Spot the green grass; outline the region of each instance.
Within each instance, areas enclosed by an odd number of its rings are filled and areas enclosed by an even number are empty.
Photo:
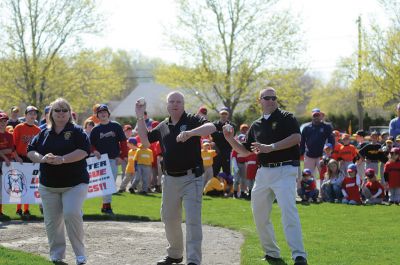
[[[375,265],[398,264],[398,240],[400,236],[400,230],[398,224],[398,219],[400,215],[400,207],[395,205],[390,206],[353,206],[323,203],[325,204],[298,205],[299,212],[302,225],[305,246],[309,256],[309,264],[316,265],[361,265],[371,264]],[[234,229],[244,234],[245,241],[241,248],[241,265],[269,264],[261,259],[264,254],[261,248],[252,217],[249,201],[218,198],[204,197],[203,206],[203,223],[218,226]],[[160,220],[160,195],[142,196],[125,193],[113,197],[113,208],[117,214],[115,220],[141,220],[156,221]],[[281,248],[283,262],[269,263],[274,265],[293,264],[290,255],[290,251],[284,237],[279,208],[275,203],[272,213],[272,217],[278,242]],[[48,264],[45,260],[37,257],[38,263],[31,255],[0,248],[0,265],[5,264],[2,258],[9,254],[16,263],[6,263],[10,264],[27,264],[28,259],[30,264]],[[106,219],[108,218],[99,214],[101,198],[86,200],[84,207],[85,219]],[[13,219],[18,219],[15,213],[15,205],[5,205],[4,210]],[[31,212],[38,215],[38,206],[33,206]]]

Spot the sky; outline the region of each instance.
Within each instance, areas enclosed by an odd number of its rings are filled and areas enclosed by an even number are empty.
[[[383,25],[387,24],[384,13],[377,0],[281,0],[281,5],[291,8],[292,12],[301,16],[303,22],[302,27],[306,49],[304,56],[311,72],[326,79],[330,76],[340,58],[348,56],[357,50],[358,35],[356,20],[360,14],[365,26],[373,19]],[[176,6],[173,0],[102,0],[100,8],[106,15],[106,27],[100,36],[86,39],[84,44],[88,47],[98,49],[106,47],[131,51],[138,51],[148,57],[157,57],[169,62],[179,62],[179,55],[168,44],[164,34],[165,26],[173,22],[176,14]]]

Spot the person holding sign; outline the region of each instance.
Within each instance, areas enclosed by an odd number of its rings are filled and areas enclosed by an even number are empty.
[[[64,232],[64,224],[75,255],[77,264],[86,264],[86,256],[84,244],[84,239],[83,222],[81,208],[87,194],[88,189],[89,177],[86,159],[90,153],[90,143],[87,135],[81,127],[73,123],[71,115],[71,108],[69,104],[65,99],[60,98],[51,103],[50,116],[50,126],[39,133],[31,142],[28,147],[28,156],[31,161],[35,163],[40,163],[39,191],[42,201],[44,215],[44,219],[50,250],[50,259],[54,262],[59,262],[65,258],[66,244]]]
[[[182,262],[183,258],[183,238],[181,225],[182,221],[182,201],[185,208],[186,224],[186,243],[187,265],[200,265],[201,261],[202,226],[201,221],[201,212],[203,185],[203,180],[202,176],[204,169],[201,154],[201,144],[200,137],[209,135],[216,130],[215,126],[204,118],[196,115],[186,113],[184,109],[184,97],[182,93],[176,91],[167,94],[167,109],[170,116],[163,121],[157,126],[149,131],[146,126],[144,113],[146,104],[143,99],[139,99],[136,103],[135,112],[136,110],[138,133],[145,149],[153,142],[159,141],[162,151],[163,158],[162,195],[161,218],[165,225],[166,236],[169,244],[167,251],[168,255],[164,259],[159,261],[156,265],[168,265]]]

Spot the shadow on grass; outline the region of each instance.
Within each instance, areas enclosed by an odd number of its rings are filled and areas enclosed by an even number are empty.
[[[134,221],[147,222],[151,222],[155,220],[152,220],[146,216],[129,215],[121,214],[108,215],[92,214],[86,214],[83,216],[83,220],[86,221],[100,221],[104,220],[121,221]]]
[[[280,260],[270,261],[268,259],[267,264],[274,265],[290,265],[283,260],[281,258]]]

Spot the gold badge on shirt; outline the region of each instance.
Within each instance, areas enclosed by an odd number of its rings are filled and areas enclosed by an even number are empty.
[[[275,130],[277,125],[277,122],[273,122],[271,126],[272,126],[272,130]]]
[[[64,133],[64,138],[65,140],[69,140],[71,138],[72,134],[72,132],[71,131],[67,131],[65,132]]]

